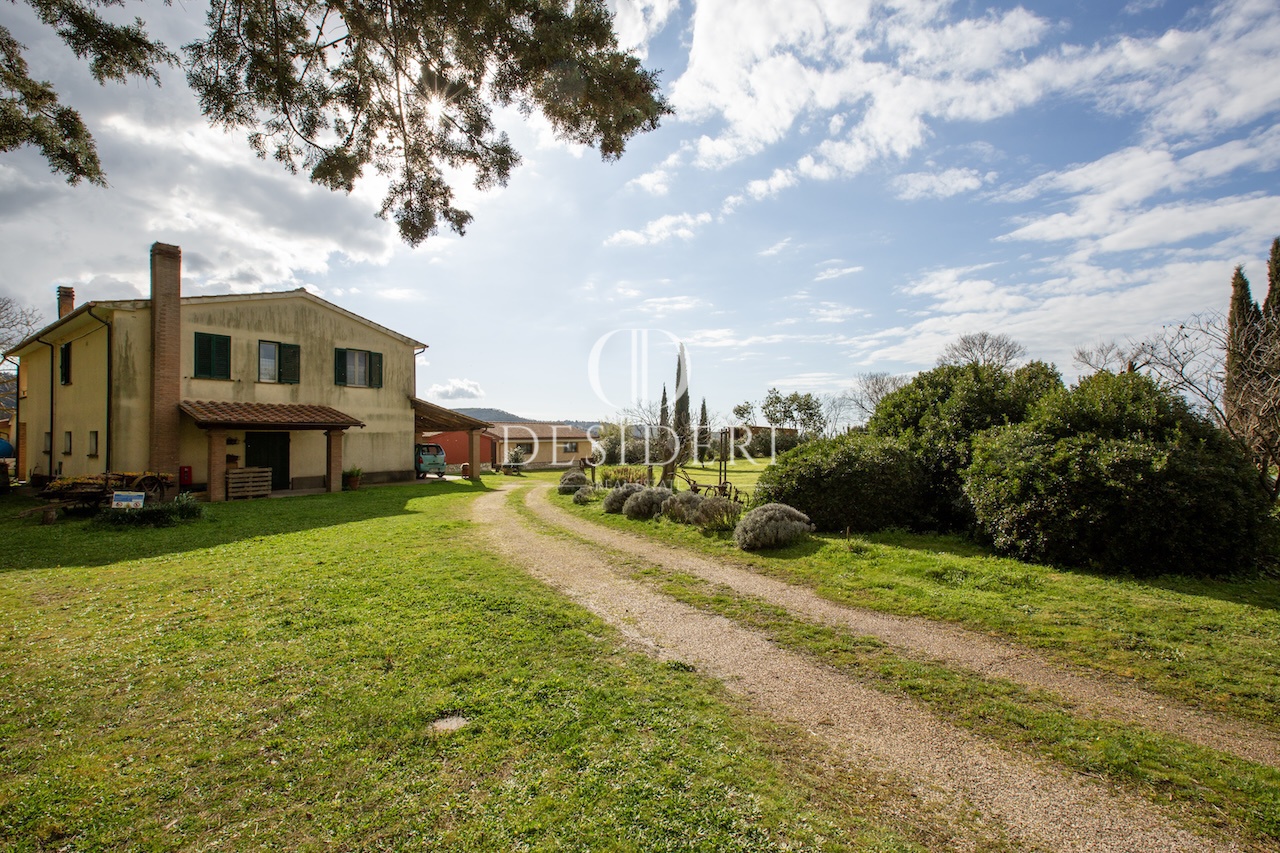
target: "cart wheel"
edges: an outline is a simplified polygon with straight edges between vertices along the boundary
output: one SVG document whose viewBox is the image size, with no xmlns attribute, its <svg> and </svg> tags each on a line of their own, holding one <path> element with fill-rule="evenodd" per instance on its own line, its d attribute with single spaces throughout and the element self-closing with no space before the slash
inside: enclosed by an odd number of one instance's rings
<svg viewBox="0 0 1280 853">
<path fill-rule="evenodd" d="M 165 488 L 164 484 L 159 477 L 152 475 L 139 477 L 133 484 L 135 489 L 145 492 L 148 500 L 155 501 L 163 500 Z"/>
</svg>

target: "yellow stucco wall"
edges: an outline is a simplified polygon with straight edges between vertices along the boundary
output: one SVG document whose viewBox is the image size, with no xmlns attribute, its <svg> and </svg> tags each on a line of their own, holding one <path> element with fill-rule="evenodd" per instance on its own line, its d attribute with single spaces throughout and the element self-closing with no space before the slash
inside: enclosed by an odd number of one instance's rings
<svg viewBox="0 0 1280 853">
<path fill-rule="evenodd" d="M 302 294 L 261 294 L 232 299 L 184 299 L 182 306 L 181 399 L 327 405 L 365 422 L 365 428 L 349 428 L 343 439 L 343 467 L 361 466 L 370 480 L 413 476 L 414 415 L 409 401 L 416 387 L 413 344 Z M 38 466 L 39 473 L 66 474 L 101 473 L 107 466 L 107 332 L 100 323 L 82 314 L 45 336 L 55 347 L 55 361 L 51 366 L 48 346 L 28 345 L 20 355 L 20 382 L 28 389 L 20 402 L 19 422 L 28 425 L 28 460 L 21 461 L 24 475 Z M 110 466 L 115 471 L 145 471 L 149 455 L 151 356 L 150 304 L 143 300 L 94 311 L 112 319 Z M 383 387 L 338 386 L 334 383 L 334 348 L 365 350 L 383 354 Z M 262 339 L 301 346 L 301 381 L 297 384 L 258 382 L 258 344 Z M 326 471 L 326 439 L 323 430 L 290 433 L 290 476 L 316 482 Z M 194 343 L 196 331 L 231 337 L 231 380 L 194 378 Z M 207 434 L 184 417 L 180 435 L 180 465 L 192 467 L 193 483 L 207 482 Z M 73 340 L 73 384 L 61 387 L 56 362 L 56 347 L 66 340 Z M 52 456 L 42 453 L 49 424 L 49 395 L 51 374 L 55 406 Z M 240 458 L 227 464 L 244 466 L 244 432 L 228 432 L 238 443 L 226 449 Z M 99 431 L 99 453 L 95 459 L 86 455 L 89 430 Z M 72 431 L 72 453 L 63 455 L 63 432 Z"/>
</svg>

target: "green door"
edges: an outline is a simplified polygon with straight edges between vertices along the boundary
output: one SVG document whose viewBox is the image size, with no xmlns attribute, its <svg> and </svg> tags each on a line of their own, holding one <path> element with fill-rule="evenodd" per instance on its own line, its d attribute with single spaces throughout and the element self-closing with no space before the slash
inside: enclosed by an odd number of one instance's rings
<svg viewBox="0 0 1280 853">
<path fill-rule="evenodd" d="M 290 435 L 286 432 L 247 432 L 245 438 L 245 467 L 268 467 L 272 469 L 272 490 L 286 490 L 290 488 L 290 470 L 289 457 Z"/>
</svg>

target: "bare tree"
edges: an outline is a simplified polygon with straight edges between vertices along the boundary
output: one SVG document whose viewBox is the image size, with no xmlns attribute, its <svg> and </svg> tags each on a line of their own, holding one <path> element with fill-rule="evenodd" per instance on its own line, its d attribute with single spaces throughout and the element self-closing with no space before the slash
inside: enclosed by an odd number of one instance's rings
<svg viewBox="0 0 1280 853">
<path fill-rule="evenodd" d="M 984 331 L 963 335 L 945 347 L 938 360 L 939 365 L 952 365 L 975 364 L 983 366 L 989 365 L 1008 369 L 1012 367 L 1028 353 L 1025 347 L 1005 334 L 999 333 L 994 334 Z"/>
<path fill-rule="evenodd" d="M 10 297 L 0 297 L 0 354 L 7 352 L 35 331 L 39 326 L 42 318 L 38 311 L 20 304 Z M 11 362 L 0 363 L 0 416 L 11 415 L 16 388 L 16 375 Z"/>
<path fill-rule="evenodd" d="M 864 422 L 874 414 L 876 408 L 885 397 L 907 385 L 910 381 L 908 376 L 883 372 L 860 373 L 856 378 L 854 386 L 846 392 L 852 412 L 859 422 Z"/>
</svg>

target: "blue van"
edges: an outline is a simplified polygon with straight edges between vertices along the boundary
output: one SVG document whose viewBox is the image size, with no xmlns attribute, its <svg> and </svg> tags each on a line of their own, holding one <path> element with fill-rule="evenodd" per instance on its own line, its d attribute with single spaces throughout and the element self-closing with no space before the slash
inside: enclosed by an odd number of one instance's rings
<svg viewBox="0 0 1280 853">
<path fill-rule="evenodd" d="M 429 474 L 435 473 L 439 478 L 445 477 L 446 459 L 444 448 L 438 444 L 415 444 L 415 471 L 419 479 L 425 478 Z"/>
</svg>

